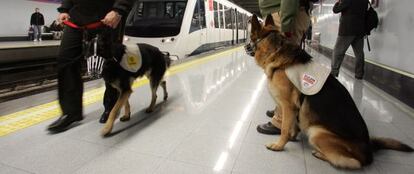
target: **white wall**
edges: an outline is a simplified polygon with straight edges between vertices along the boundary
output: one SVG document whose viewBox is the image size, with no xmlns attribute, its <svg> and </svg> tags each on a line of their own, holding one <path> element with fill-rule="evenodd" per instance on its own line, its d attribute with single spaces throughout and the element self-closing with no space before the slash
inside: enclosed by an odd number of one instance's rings
<svg viewBox="0 0 414 174">
<path fill-rule="evenodd" d="M 366 58 L 376 63 L 382 64 L 392 68 L 414 74 L 414 12 L 412 9 L 414 6 L 414 0 L 380 0 L 378 8 L 375 8 L 379 15 L 380 19 L 380 27 L 374 31 L 369 38 L 371 46 L 371 52 L 368 52 L 365 40 L 365 52 Z M 336 39 L 338 31 L 339 17 L 340 15 L 333 14 L 332 8 L 336 0 L 320 0 L 323 2 L 313 10 L 313 15 L 318 20 L 314 26 L 314 32 L 321 32 L 321 37 L 320 44 L 326 47 L 333 49 Z M 353 55 L 351 47 L 348 51 L 349 54 Z"/>
<path fill-rule="evenodd" d="M 49 26 L 57 17 L 58 13 L 56 9 L 60 4 L 38 2 L 26 0 L 0 0 L 0 37 L 5 36 L 14 36 L 27 35 L 27 31 L 29 27 L 30 23 L 30 17 L 36 7 L 40 8 L 40 12 L 44 15 L 45 19 L 45 25 Z"/>
</svg>

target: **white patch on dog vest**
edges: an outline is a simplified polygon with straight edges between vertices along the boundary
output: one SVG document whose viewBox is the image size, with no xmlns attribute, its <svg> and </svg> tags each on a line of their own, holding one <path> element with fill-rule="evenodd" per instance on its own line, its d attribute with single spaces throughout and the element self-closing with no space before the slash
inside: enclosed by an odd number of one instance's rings
<svg viewBox="0 0 414 174">
<path fill-rule="evenodd" d="M 127 44 L 126 47 L 125 54 L 124 54 L 120 63 L 120 66 L 124 69 L 131 72 L 137 72 L 141 67 L 142 63 L 142 59 L 141 55 L 140 50 L 137 44 Z"/>
<path fill-rule="evenodd" d="M 290 81 L 294 84 L 296 88 L 306 95 L 313 95 L 319 92 L 322 88 L 324 84 L 330 73 L 330 68 L 319 63 L 317 63 L 313 61 L 310 62 L 306 64 L 299 64 L 285 69 L 285 72 Z"/>
</svg>

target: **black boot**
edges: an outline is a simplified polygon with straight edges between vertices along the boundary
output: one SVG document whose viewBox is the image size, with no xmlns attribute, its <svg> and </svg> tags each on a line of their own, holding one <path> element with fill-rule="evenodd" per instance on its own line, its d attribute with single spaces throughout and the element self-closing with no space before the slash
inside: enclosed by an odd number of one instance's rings
<svg viewBox="0 0 414 174">
<path fill-rule="evenodd" d="M 271 122 L 269 122 L 267 123 L 258 125 L 257 128 L 257 130 L 259 133 L 271 135 L 276 135 L 281 133 L 281 130 L 273 125 Z"/>
<path fill-rule="evenodd" d="M 107 120 L 109 116 L 110 112 L 109 111 L 105 111 L 101 116 L 101 119 L 100 117 L 99 122 L 103 124 L 106 123 Z"/>
<path fill-rule="evenodd" d="M 56 120 L 56 121 L 49 125 L 47 129 L 52 132 L 59 133 L 57 132 L 61 132 L 67 130 L 72 123 L 77 122 L 83 120 L 83 116 L 76 115 L 63 115 Z"/>
<path fill-rule="evenodd" d="M 109 116 L 110 112 L 111 111 L 106 111 L 101 115 L 101 119 L 100 117 L 99 122 L 103 124 L 106 123 L 107 120 Z M 120 110 L 119 112 L 118 110 L 116 118 L 117 117 L 118 117 L 120 113 Z"/>
</svg>

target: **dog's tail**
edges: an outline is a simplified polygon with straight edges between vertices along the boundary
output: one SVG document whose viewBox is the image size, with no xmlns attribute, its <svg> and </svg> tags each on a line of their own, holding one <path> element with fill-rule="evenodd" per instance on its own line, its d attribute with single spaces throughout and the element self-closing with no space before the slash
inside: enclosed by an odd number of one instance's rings
<svg viewBox="0 0 414 174">
<path fill-rule="evenodd" d="M 170 53 L 168 52 L 162 52 L 163 55 L 168 69 L 168 67 L 170 67 L 172 61 L 170 57 Z"/>
<path fill-rule="evenodd" d="M 413 152 L 414 150 L 413 148 L 408 145 L 401 142 L 397 140 L 389 138 L 381 138 L 375 137 L 377 138 L 371 138 L 371 147 L 373 151 L 376 151 L 382 149 L 390 149 L 398 151 L 409 152 Z"/>
</svg>

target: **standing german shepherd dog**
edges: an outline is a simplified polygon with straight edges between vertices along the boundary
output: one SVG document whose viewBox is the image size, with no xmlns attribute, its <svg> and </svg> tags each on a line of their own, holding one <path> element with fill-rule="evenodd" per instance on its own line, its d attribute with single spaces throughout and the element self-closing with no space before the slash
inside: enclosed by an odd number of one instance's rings
<svg viewBox="0 0 414 174">
<path fill-rule="evenodd" d="M 121 67 L 120 63 L 125 56 L 127 47 L 120 43 L 112 43 L 110 32 L 104 30 L 104 31 L 95 38 L 97 43 L 97 54 L 105 59 L 105 62 L 103 66 L 102 75 L 105 82 L 108 83 L 119 92 L 119 97 L 111 111 L 104 127 L 101 132 L 103 136 L 108 135 L 111 131 L 118 112 L 124 105 L 125 109 L 125 115 L 119 119 L 122 121 L 128 121 L 130 118 L 130 105 L 128 100 L 132 92 L 132 88 L 131 87 L 136 78 L 144 76 L 144 75 L 149 79 L 152 96 L 151 103 L 146 110 L 147 113 L 153 111 L 157 97 L 156 91 L 161 84 L 164 92 L 164 100 L 167 100 L 168 96 L 166 85 L 166 81 L 164 80 L 164 76 L 171 63 L 171 60 L 168 55 L 163 53 L 156 47 L 146 44 L 140 44 L 132 45 L 139 47 L 141 58 L 141 67 L 135 72 L 131 72 L 126 70 Z M 91 43 L 87 43 L 89 49 L 91 49 Z"/>
<path fill-rule="evenodd" d="M 254 55 L 257 64 L 264 69 L 269 81 L 269 89 L 273 97 L 279 106 L 277 112 L 282 116 L 281 131 L 281 135 L 277 142 L 266 145 L 269 150 L 281 151 L 290 138 L 294 138 L 296 134 L 295 125 L 299 125 L 300 130 L 307 134 L 309 142 L 314 149 L 312 154 L 318 158 L 327 161 L 335 167 L 353 169 L 358 169 L 365 165 L 370 164 L 373 160 L 373 152 L 379 149 L 391 149 L 401 151 L 410 152 L 414 151 L 411 147 L 396 140 L 388 138 L 370 138 L 367 127 L 352 98 L 344 86 L 333 76 L 329 76 L 326 82 L 322 88 L 317 94 L 305 96 L 292 84 L 285 73 L 285 69 L 297 64 L 305 64 L 311 61 L 311 56 L 297 46 L 286 40 L 274 25 L 272 17 L 268 16 L 263 27 L 259 23 L 257 18 L 254 14 L 251 21 L 251 43 L 255 52 Z M 300 123 L 295 123 L 297 119 Z"/>
</svg>

